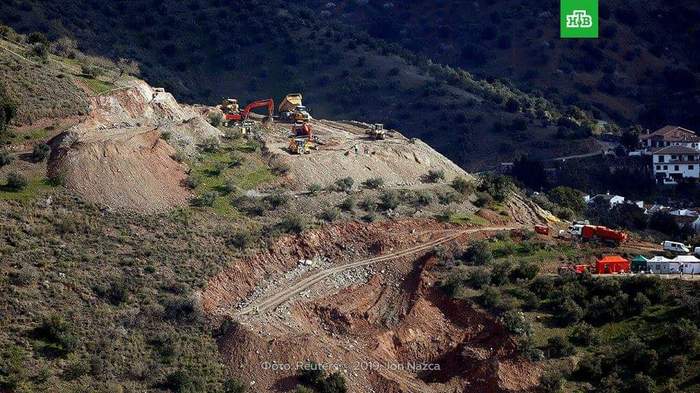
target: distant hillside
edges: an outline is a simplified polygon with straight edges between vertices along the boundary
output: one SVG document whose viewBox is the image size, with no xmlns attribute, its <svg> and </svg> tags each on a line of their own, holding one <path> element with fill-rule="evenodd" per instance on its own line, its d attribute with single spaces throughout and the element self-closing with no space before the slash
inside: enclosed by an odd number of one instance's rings
<svg viewBox="0 0 700 393">
<path fill-rule="evenodd" d="M 542 92 L 549 99 L 559 104 L 573 104 L 622 123 L 639 123 L 651 129 L 666 124 L 681 124 L 700 130 L 698 79 L 700 69 L 700 3 L 691 0 L 673 1 L 629 1 L 613 0 L 600 2 L 600 38 L 596 40 L 574 40 L 564 41 L 559 38 L 559 0 L 522 2 L 513 0 L 493 2 L 412 1 L 407 3 L 370 2 L 337 2 L 329 6 L 327 1 L 316 0 L 306 2 L 312 8 L 325 10 L 326 15 L 418 54 L 429 56 L 437 62 L 467 69 L 486 78 L 507 78 L 525 91 Z"/>
<path fill-rule="evenodd" d="M 494 165 L 519 154 L 546 157 L 584 152 L 595 148 L 588 137 L 596 128 L 591 115 L 566 105 L 553 104 L 535 94 L 526 94 L 501 81 L 479 81 L 460 69 L 442 67 L 397 45 L 390 45 L 342 23 L 327 20 L 326 15 L 303 6 L 277 1 L 265 2 L 243 1 L 232 7 L 220 0 L 177 2 L 166 1 L 101 3 L 98 7 L 85 0 L 58 4 L 41 2 L 6 2 L 0 5 L 0 20 L 26 34 L 37 29 L 46 32 L 52 40 L 62 36 L 74 37 L 84 51 L 113 58 L 128 57 L 141 62 L 142 76 L 152 84 L 164 86 L 184 101 L 214 103 L 225 97 L 234 96 L 244 101 L 270 96 L 278 99 L 290 91 L 302 91 L 315 116 L 382 122 L 411 136 L 421 138 L 464 167 L 471 169 Z"/>
</svg>

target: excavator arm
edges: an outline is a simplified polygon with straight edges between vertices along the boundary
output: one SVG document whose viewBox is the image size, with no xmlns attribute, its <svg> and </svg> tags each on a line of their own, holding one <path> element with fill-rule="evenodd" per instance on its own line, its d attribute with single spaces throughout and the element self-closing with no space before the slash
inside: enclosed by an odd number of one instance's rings
<svg viewBox="0 0 700 393">
<path fill-rule="evenodd" d="M 268 111 L 268 117 L 272 118 L 274 111 L 274 103 L 273 99 L 264 99 L 262 100 L 258 100 L 250 103 L 245 107 L 241 113 L 241 117 L 244 119 L 248 117 L 249 113 L 256 108 L 267 107 Z"/>
</svg>

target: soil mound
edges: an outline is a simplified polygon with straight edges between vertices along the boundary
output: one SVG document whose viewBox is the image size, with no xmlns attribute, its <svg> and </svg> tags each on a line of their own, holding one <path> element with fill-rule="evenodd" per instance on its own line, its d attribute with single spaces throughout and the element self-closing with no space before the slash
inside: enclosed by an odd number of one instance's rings
<svg viewBox="0 0 700 393">
<path fill-rule="evenodd" d="M 80 123 L 52 140 L 52 153 L 49 163 L 49 176 L 61 178 L 67 187 L 89 201 L 115 209 L 138 211 L 150 213 L 165 210 L 186 203 L 189 194 L 182 184 L 185 177 L 186 167 L 172 158 L 178 151 L 187 154 L 194 154 L 197 144 L 208 138 L 218 138 L 220 132 L 209 124 L 192 108 L 178 104 L 172 95 L 160 89 L 154 89 L 142 81 L 130 81 L 128 85 L 103 96 L 92 97 L 90 115 Z"/>
</svg>

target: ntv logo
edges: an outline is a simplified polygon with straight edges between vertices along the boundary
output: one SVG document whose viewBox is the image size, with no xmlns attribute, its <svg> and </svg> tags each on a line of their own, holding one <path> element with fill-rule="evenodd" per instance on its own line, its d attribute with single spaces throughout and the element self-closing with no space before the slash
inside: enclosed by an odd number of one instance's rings
<svg viewBox="0 0 700 393">
<path fill-rule="evenodd" d="M 566 28 L 589 28 L 593 26 L 593 18 L 584 10 L 574 10 L 572 14 L 566 16 Z"/>
<path fill-rule="evenodd" d="M 560 0 L 560 38 L 598 38 L 599 14 L 598 0 Z"/>
</svg>

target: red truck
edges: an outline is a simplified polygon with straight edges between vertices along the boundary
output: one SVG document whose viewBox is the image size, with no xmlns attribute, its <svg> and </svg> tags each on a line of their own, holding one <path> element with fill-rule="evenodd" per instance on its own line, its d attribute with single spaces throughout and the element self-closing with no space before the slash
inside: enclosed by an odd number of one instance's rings
<svg viewBox="0 0 700 393">
<path fill-rule="evenodd" d="M 569 233 L 575 236 L 579 236 L 585 240 L 598 240 L 620 244 L 624 242 L 629 238 L 626 232 L 611 229 L 604 226 L 584 225 L 572 225 L 569 229 Z"/>
</svg>

